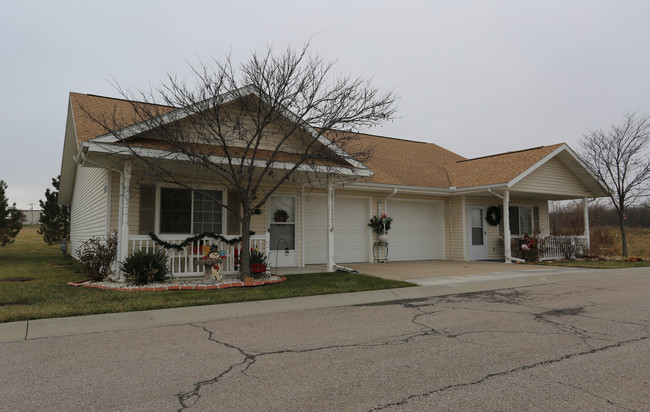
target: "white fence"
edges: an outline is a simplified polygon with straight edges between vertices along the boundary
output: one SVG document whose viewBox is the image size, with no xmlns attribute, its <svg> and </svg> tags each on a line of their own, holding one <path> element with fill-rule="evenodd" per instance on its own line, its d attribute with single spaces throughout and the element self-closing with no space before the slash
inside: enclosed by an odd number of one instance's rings
<svg viewBox="0 0 650 412">
<path fill-rule="evenodd" d="M 543 236 L 539 238 L 543 243 L 543 250 L 541 260 L 558 260 L 566 258 L 562 250 L 561 244 L 567 242 L 575 242 L 573 244 L 584 252 L 587 252 L 587 240 L 586 236 L 564 236 L 555 235 L 551 236 Z M 517 257 L 521 256 L 521 251 L 517 250 L 513 245 L 512 254 L 513 256 Z M 513 239 L 518 239 L 522 236 L 513 236 Z"/>
<path fill-rule="evenodd" d="M 239 251 L 241 247 L 240 243 L 232 245 L 210 238 L 204 238 L 185 247 L 181 250 L 163 248 L 159 245 L 147 235 L 129 235 L 129 253 L 139 250 L 151 251 L 164 250 L 169 257 L 169 265 L 173 276 L 202 276 L 204 272 L 204 268 L 200 261 L 203 256 L 202 247 L 216 245 L 218 249 L 225 251 L 226 257 L 222 263 L 222 274 L 234 274 L 238 273 L 235 262 L 235 250 Z M 269 257 L 269 233 L 263 235 L 257 235 L 251 236 L 250 247 L 263 252 Z M 166 242 L 174 244 L 180 244 L 185 241 L 188 235 L 159 235 L 160 239 Z M 231 240 L 239 236 L 222 236 L 227 239 Z"/>
</svg>

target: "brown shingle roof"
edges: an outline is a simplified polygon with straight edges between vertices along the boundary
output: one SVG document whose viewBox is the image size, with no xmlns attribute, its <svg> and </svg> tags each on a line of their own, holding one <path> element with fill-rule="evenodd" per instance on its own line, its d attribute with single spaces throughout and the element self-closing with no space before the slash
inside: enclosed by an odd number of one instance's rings
<svg viewBox="0 0 650 412">
<path fill-rule="evenodd" d="M 562 145 L 545 146 L 473 159 L 467 159 L 435 144 L 384 137 L 360 133 L 347 149 L 371 152 L 371 156 L 365 163 L 374 174 L 362 180 L 364 182 L 392 185 L 440 188 L 448 188 L 452 186 L 460 188 L 489 185 L 509 182 Z M 135 123 L 136 118 L 132 104 L 126 100 L 71 92 L 70 97 L 73 112 L 78 143 L 106 134 L 105 129 L 87 116 L 86 111 L 98 119 L 104 116 L 108 119 L 114 116 L 126 125 Z M 141 138 L 139 142 L 142 147 L 157 148 L 170 148 L 164 142 Z M 153 106 L 161 114 L 175 109 L 168 106 Z M 292 161 L 294 155 L 286 153 L 279 161 Z M 260 153 L 260 159 L 266 158 L 265 153 Z"/>
<path fill-rule="evenodd" d="M 374 174 L 363 180 L 364 182 L 397 185 L 444 188 L 449 187 L 449 178 L 445 165 L 465 158 L 435 144 L 364 134 L 358 134 L 358 139 L 350 143 L 353 148 L 371 152 L 371 156 L 365 163 Z"/>
<path fill-rule="evenodd" d="M 561 143 L 549 146 L 543 146 L 535 148 L 511 152 L 456 162 L 447 166 L 449 173 L 452 177 L 450 186 L 454 186 L 460 188 L 489 185 L 509 182 L 549 154 L 562 145 Z"/>
<path fill-rule="evenodd" d="M 106 134 L 107 132 L 101 125 L 92 119 L 111 121 L 114 115 L 117 122 L 123 125 L 130 125 L 136 123 L 137 119 L 134 108 L 132 103 L 126 100 L 87 94 L 71 92 L 70 97 L 75 124 L 78 144 L 96 137 Z M 174 110 L 173 107 L 158 105 L 149 105 L 162 114 Z"/>
</svg>

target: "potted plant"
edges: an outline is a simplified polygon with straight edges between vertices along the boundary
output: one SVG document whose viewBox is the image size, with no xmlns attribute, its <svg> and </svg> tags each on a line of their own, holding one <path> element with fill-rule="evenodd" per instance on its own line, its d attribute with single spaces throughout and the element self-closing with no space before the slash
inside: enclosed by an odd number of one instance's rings
<svg viewBox="0 0 650 412">
<path fill-rule="evenodd" d="M 256 277 L 262 274 L 267 272 L 268 259 L 264 253 L 255 249 L 251 249 L 250 256 L 250 265 L 251 273 Z"/>
<path fill-rule="evenodd" d="M 384 212 L 379 216 L 373 216 L 368 224 L 372 229 L 378 236 L 378 242 L 388 242 L 388 236 L 387 234 L 390 229 L 393 218 L 388 216 Z"/>
<path fill-rule="evenodd" d="M 275 222 L 287 222 L 289 215 L 285 210 L 279 209 L 277 210 L 276 210 L 274 214 L 274 218 Z"/>
</svg>

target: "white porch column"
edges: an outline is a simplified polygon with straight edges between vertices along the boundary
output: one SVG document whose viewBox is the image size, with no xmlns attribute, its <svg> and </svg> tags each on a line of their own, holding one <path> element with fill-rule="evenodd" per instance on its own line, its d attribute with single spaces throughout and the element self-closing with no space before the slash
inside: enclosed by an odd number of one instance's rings
<svg viewBox="0 0 650 412">
<path fill-rule="evenodd" d="M 334 228 L 333 224 L 334 208 L 334 187 L 328 177 L 327 197 L 328 201 L 327 202 L 327 272 L 335 272 L 334 255 Z"/>
<path fill-rule="evenodd" d="M 118 240 L 119 246 L 119 251 L 118 256 L 120 261 L 123 261 L 128 255 L 129 243 L 128 245 L 129 235 L 129 207 L 130 191 L 131 169 L 131 162 L 127 161 L 124 165 L 123 176 L 123 186 L 122 207 L 122 215 L 121 217 L 122 225 L 119 231 L 119 236 Z M 120 281 L 124 281 L 124 276 L 120 273 Z"/>
<path fill-rule="evenodd" d="M 584 229 L 584 235 L 586 239 L 586 245 L 585 245 L 587 250 L 590 249 L 590 226 L 589 222 L 588 205 L 588 201 L 587 197 L 583 197 L 583 207 Z M 584 253 L 587 253 L 586 249 Z"/>
<path fill-rule="evenodd" d="M 504 192 L 503 201 L 503 214 L 502 218 L 503 224 L 503 231 L 504 245 L 505 259 L 506 263 L 512 263 L 511 256 L 511 240 L 509 222 L 509 190 L 506 189 Z"/>
</svg>

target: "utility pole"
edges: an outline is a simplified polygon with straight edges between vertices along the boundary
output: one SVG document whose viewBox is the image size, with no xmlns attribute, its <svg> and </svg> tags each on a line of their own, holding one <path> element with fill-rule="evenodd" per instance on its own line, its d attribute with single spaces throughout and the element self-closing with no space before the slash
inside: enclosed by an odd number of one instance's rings
<svg viewBox="0 0 650 412">
<path fill-rule="evenodd" d="M 29 203 L 30 205 L 31 216 L 31 220 L 30 225 L 34 225 L 34 211 L 33 209 L 34 203 Z"/>
</svg>

